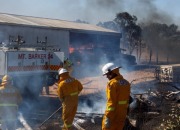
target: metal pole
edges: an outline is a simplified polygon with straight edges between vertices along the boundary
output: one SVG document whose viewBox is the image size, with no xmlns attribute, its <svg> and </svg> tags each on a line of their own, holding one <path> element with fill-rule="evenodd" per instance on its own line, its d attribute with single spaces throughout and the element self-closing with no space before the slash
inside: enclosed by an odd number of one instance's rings
<svg viewBox="0 0 180 130">
<path fill-rule="evenodd" d="M 54 112 L 43 122 L 41 124 L 39 127 L 40 127 L 47 121 L 55 114 L 62 108 L 62 106 L 60 107 Z"/>
</svg>

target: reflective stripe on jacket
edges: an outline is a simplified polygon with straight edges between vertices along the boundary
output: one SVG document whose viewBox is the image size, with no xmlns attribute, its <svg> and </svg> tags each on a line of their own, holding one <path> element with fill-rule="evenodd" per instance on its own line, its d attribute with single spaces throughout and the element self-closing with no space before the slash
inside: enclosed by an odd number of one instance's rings
<svg viewBox="0 0 180 130">
<path fill-rule="evenodd" d="M 16 104 L 6 104 L 2 103 L 4 104 L 0 104 L 0 107 L 4 106 L 5 107 L 18 107 L 18 105 Z"/>
</svg>

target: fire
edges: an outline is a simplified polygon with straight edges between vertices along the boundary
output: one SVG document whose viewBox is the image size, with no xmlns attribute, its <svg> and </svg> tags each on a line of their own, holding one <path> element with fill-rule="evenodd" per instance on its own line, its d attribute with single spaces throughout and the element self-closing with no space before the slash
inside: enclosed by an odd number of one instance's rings
<svg viewBox="0 0 180 130">
<path fill-rule="evenodd" d="M 82 45 L 77 48 L 70 46 L 69 48 L 69 52 L 70 54 L 76 51 L 80 52 L 81 53 L 86 50 L 90 50 L 94 49 L 94 45 L 90 44 L 86 44 L 88 45 Z"/>
<path fill-rule="evenodd" d="M 75 48 L 71 47 L 70 46 L 69 51 L 70 54 L 74 52 L 75 50 Z"/>
</svg>

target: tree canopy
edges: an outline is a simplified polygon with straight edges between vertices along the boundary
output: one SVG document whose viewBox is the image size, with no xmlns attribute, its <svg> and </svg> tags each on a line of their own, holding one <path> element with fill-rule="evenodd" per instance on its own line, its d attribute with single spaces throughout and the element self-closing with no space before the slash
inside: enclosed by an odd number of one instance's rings
<svg viewBox="0 0 180 130">
<path fill-rule="evenodd" d="M 150 57 L 155 54 L 157 63 L 158 63 L 158 55 L 166 55 L 168 61 L 169 56 L 174 57 L 180 56 L 179 52 L 180 46 L 179 41 L 180 43 L 180 33 L 178 30 L 178 26 L 174 24 L 169 25 L 162 23 L 139 23 L 137 24 L 138 19 L 135 15 L 131 15 L 127 12 L 121 12 L 117 14 L 116 14 L 115 18 L 111 21 L 105 22 L 104 23 L 100 22 L 96 25 L 100 26 L 117 31 L 122 33 L 122 36 L 121 45 L 123 45 L 123 49 L 127 50 L 131 55 L 136 49 L 137 54 L 137 58 L 140 59 L 142 51 L 142 50 L 145 46 L 150 52 Z"/>
</svg>

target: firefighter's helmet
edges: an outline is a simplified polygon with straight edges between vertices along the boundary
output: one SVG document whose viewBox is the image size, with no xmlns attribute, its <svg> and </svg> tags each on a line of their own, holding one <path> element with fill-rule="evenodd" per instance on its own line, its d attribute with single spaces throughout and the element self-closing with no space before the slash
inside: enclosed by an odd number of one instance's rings
<svg viewBox="0 0 180 130">
<path fill-rule="evenodd" d="M 103 75 L 105 75 L 109 72 L 113 71 L 113 70 L 121 68 L 121 67 L 116 66 L 114 63 L 110 62 L 110 63 L 105 64 L 102 68 Z"/>
<path fill-rule="evenodd" d="M 65 73 L 69 72 L 65 69 L 63 68 L 60 68 L 58 71 L 59 76 L 60 75 L 64 73 Z"/>
<path fill-rule="evenodd" d="M 12 79 L 9 75 L 5 75 L 4 77 L 3 75 L 2 82 L 2 83 L 5 82 L 11 82 L 12 80 Z"/>
</svg>

